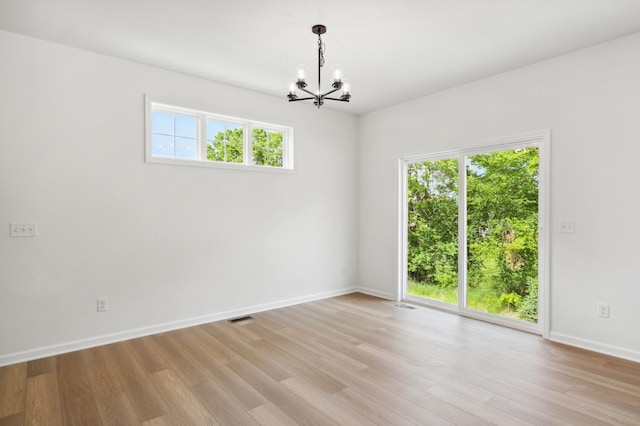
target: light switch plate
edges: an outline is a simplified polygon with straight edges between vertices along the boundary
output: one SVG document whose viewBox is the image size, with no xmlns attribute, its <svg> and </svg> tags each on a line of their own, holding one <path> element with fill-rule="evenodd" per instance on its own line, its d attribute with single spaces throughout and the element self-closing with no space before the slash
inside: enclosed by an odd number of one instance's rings
<svg viewBox="0 0 640 426">
<path fill-rule="evenodd" d="M 38 233 L 38 228 L 36 222 L 10 222 L 10 237 L 14 238 L 27 237 L 36 237 Z"/>
</svg>

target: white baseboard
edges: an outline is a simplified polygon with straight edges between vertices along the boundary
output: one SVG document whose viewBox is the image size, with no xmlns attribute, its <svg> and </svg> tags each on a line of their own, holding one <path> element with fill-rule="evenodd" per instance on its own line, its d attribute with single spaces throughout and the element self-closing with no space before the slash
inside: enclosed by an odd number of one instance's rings
<svg viewBox="0 0 640 426">
<path fill-rule="evenodd" d="M 342 289 L 325 292 L 274 302 L 250 306 L 197 317 L 130 330 L 79 340 L 4 355 L 0 355 L 0 367 L 70 352 L 127 340 L 140 337 L 198 325 L 256 313 L 314 301 L 364 291 L 357 287 L 351 287 Z"/>
<path fill-rule="evenodd" d="M 588 350 L 599 353 L 640 363 L 640 352 L 635 351 L 620 347 L 606 344 L 586 339 L 579 338 L 561 333 L 551 332 L 548 339 L 555 342 Z"/>
<path fill-rule="evenodd" d="M 372 289 L 364 287 L 356 287 L 356 291 L 364 294 L 389 300 L 396 300 L 397 298 L 393 294 Z"/>
<path fill-rule="evenodd" d="M 0 355 L 0 367 L 18 363 L 74 351 L 169 331 L 261 312 L 358 292 L 389 300 L 397 300 L 393 294 L 364 287 L 350 287 L 342 289 L 268 303 L 250 306 L 192 318 L 100 336 L 4 355 Z M 586 339 L 579 338 L 561 333 L 551 332 L 548 340 L 640 363 L 640 352 L 635 351 Z"/>
</svg>

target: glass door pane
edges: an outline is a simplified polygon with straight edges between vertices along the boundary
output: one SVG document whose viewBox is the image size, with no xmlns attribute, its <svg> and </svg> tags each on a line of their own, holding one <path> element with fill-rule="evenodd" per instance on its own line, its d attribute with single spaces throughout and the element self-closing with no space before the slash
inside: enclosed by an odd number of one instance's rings
<svg viewBox="0 0 640 426">
<path fill-rule="evenodd" d="M 407 211 L 408 215 L 407 232 L 407 294 L 456 305 L 458 301 L 458 158 L 407 164 Z"/>
<path fill-rule="evenodd" d="M 538 291 L 538 200 L 539 154 L 537 147 L 509 150 L 465 156 L 466 168 L 467 264 L 466 307 L 471 309 L 530 322 L 537 323 Z"/>
</svg>

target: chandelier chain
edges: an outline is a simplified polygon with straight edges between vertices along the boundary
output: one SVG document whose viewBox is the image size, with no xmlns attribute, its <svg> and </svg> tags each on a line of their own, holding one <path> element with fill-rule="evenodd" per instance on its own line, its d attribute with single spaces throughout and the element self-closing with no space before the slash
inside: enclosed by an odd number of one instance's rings
<svg viewBox="0 0 640 426">
<path fill-rule="evenodd" d="M 318 38 L 318 43 L 320 51 L 320 59 L 319 57 L 320 64 L 319 62 L 320 67 L 323 67 L 325 62 L 324 55 L 326 47 L 322 40 L 320 36 Z"/>
</svg>

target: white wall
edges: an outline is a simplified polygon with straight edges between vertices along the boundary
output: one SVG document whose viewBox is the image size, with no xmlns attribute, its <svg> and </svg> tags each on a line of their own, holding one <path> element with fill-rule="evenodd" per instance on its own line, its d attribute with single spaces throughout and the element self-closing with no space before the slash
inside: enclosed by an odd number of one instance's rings
<svg viewBox="0 0 640 426">
<path fill-rule="evenodd" d="M 0 365 L 57 352 L 205 320 L 349 291 L 356 282 L 357 158 L 357 121 L 354 116 L 287 102 L 285 97 L 277 98 L 0 31 L 0 229 L 0 300 Z M 149 164 L 144 162 L 144 93 L 209 107 L 216 112 L 295 127 L 295 174 L 260 173 Z M 9 238 L 9 223 L 13 221 L 38 221 L 40 234 L 37 238 Z M 96 297 L 109 297 L 109 312 L 96 313 Z"/>
<path fill-rule="evenodd" d="M 638 165 L 640 144 L 640 33 L 487 79 L 362 116 L 359 122 L 359 192 L 360 214 L 358 263 L 360 284 L 373 292 L 394 297 L 397 289 L 398 205 L 398 158 L 480 145 L 481 141 L 551 128 L 551 338 L 568 343 L 640 361 L 640 310 L 637 305 L 640 298 L 640 225 L 638 219 L 640 208 Z M 558 234 L 560 220 L 575 220 L 575 235 Z M 597 302 L 610 303 L 610 319 L 596 317 Z"/>
</svg>

